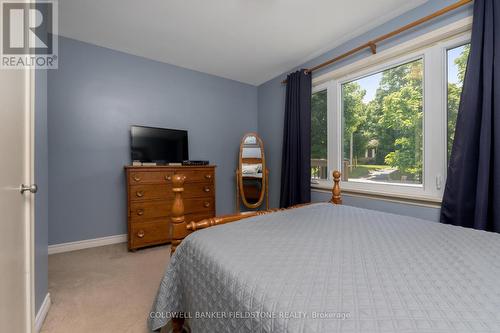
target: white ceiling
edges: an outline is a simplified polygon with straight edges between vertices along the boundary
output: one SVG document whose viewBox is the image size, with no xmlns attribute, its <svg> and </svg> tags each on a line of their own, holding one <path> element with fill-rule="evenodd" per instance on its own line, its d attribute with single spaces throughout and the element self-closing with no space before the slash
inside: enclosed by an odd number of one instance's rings
<svg viewBox="0 0 500 333">
<path fill-rule="evenodd" d="M 427 1 L 421 0 L 208 0 L 59 0 L 59 33 L 64 36 L 144 57 L 195 70 L 255 85 L 260 84 L 285 72 L 358 35 Z"/>
</svg>

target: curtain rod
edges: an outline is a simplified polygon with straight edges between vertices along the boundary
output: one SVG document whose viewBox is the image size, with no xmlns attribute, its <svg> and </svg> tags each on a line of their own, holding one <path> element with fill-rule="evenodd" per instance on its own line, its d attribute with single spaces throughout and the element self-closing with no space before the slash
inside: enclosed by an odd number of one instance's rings
<svg viewBox="0 0 500 333">
<path fill-rule="evenodd" d="M 435 18 L 443 15 L 449 12 L 473 2 L 473 0 L 462 0 L 443 8 L 429 15 L 417 20 L 410 23 L 402 27 L 388 33 L 380 36 L 361 45 L 349 51 L 327 61 L 313 67 L 305 70 L 307 74 L 311 73 L 317 70 L 328 66 L 340 60 L 359 52 L 360 51 L 368 48 L 371 50 L 372 54 L 376 54 L 377 50 L 377 43 L 383 41 L 392 37 L 429 21 Z M 286 84 L 288 80 L 285 80 L 280 83 Z"/>
</svg>

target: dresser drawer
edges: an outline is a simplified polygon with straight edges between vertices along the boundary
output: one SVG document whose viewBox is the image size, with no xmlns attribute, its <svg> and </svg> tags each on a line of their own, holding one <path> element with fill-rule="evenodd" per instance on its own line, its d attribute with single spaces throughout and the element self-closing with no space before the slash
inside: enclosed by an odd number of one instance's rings
<svg viewBox="0 0 500 333">
<path fill-rule="evenodd" d="M 209 198 L 214 196 L 214 187 L 213 183 L 207 183 L 197 182 L 195 183 L 186 183 L 184 186 L 183 198 L 188 198 L 205 197 Z"/>
<path fill-rule="evenodd" d="M 130 203 L 130 217 L 133 221 L 161 217 L 167 217 L 171 215 L 171 208 L 174 201 L 168 200 L 147 201 L 135 201 Z M 200 198 L 186 198 L 184 201 L 186 216 L 190 213 L 205 213 L 215 210 L 213 197 Z"/>
<path fill-rule="evenodd" d="M 174 201 L 160 200 L 156 201 L 148 202 L 130 202 L 130 210 L 129 214 L 132 221 L 149 219 L 151 218 L 166 217 L 170 216 L 171 208 Z"/>
<path fill-rule="evenodd" d="M 171 183 L 174 172 L 172 171 L 153 171 L 155 172 L 147 171 L 137 171 L 133 170 L 135 171 L 130 171 L 129 176 L 129 185 L 140 184 L 164 184 Z"/>
<path fill-rule="evenodd" d="M 154 222 L 158 223 L 171 222 L 171 215 L 165 216 L 156 217 L 150 218 L 152 217 L 137 216 L 135 217 L 133 217 L 132 221 L 134 225 L 146 222 Z M 215 216 L 215 210 L 208 210 L 208 211 L 196 213 L 186 214 L 185 217 L 186 224 L 193 221 L 197 222 L 205 219 L 210 218 Z"/>
<path fill-rule="evenodd" d="M 131 201 L 135 201 L 164 200 L 173 200 L 172 186 L 167 184 L 162 185 L 148 184 L 142 185 L 131 185 L 130 188 L 129 197 Z M 194 183 L 186 183 L 184 186 L 183 198 L 208 197 L 213 196 L 214 191 L 214 187 L 213 183 L 207 183 L 198 182 Z"/>
<path fill-rule="evenodd" d="M 205 170 L 186 170 L 176 171 L 176 174 L 181 174 L 185 176 L 186 176 L 185 184 L 193 182 L 202 182 L 213 183 L 214 181 L 214 174 L 215 176 L 213 169 L 207 169 Z"/>
<path fill-rule="evenodd" d="M 172 200 L 173 198 L 172 186 L 167 184 L 160 185 L 148 184 L 143 185 L 131 185 L 129 189 L 129 199 L 132 201 L 144 201 L 161 199 L 164 200 Z"/>
<path fill-rule="evenodd" d="M 184 205 L 186 214 L 187 213 L 198 213 L 203 212 L 203 213 L 215 210 L 214 204 L 214 200 L 212 197 L 206 198 L 188 198 L 184 200 Z"/>
<path fill-rule="evenodd" d="M 130 235 L 129 235 L 131 243 L 133 248 L 144 246 L 157 244 L 161 243 L 165 243 L 171 240 L 170 231 L 170 223 L 167 221 L 150 221 L 132 224 L 131 223 L 131 228 L 129 231 Z"/>
</svg>

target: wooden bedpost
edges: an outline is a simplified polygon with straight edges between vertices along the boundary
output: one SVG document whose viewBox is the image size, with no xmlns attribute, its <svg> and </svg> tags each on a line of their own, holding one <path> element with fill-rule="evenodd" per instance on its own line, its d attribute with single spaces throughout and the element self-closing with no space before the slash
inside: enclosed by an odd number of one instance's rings
<svg viewBox="0 0 500 333">
<path fill-rule="evenodd" d="M 173 176 L 172 183 L 173 185 L 172 190 L 174 193 L 174 200 L 171 212 L 172 215 L 171 220 L 171 233 L 172 237 L 171 246 L 171 256 L 175 252 L 176 248 L 189 233 L 187 229 L 184 214 L 184 206 L 182 196 L 184 182 L 186 178 L 184 175 L 178 174 Z M 181 333 L 183 330 L 184 322 L 184 318 L 172 318 L 172 325 L 173 333 Z M 161 329 L 163 333 L 165 330 Z"/>
<path fill-rule="evenodd" d="M 174 175 L 172 180 L 173 186 L 172 190 L 174 193 L 174 200 L 171 212 L 172 215 L 171 220 L 172 221 L 171 228 L 172 241 L 171 242 L 171 254 L 174 253 L 176 248 L 181 242 L 189 233 L 187 229 L 184 214 L 184 206 L 182 197 L 182 193 L 184 190 L 183 186 L 186 176 L 179 174 Z"/>
<path fill-rule="evenodd" d="M 333 173 L 334 183 L 332 190 L 332 197 L 330 201 L 331 202 L 335 204 L 342 204 L 341 192 L 339 182 L 340 182 L 341 174 L 339 171 L 335 170 Z"/>
</svg>

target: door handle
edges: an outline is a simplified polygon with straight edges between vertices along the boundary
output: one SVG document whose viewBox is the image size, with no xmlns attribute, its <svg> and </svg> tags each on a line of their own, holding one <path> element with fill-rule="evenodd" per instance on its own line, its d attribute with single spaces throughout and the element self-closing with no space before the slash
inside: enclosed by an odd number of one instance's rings
<svg viewBox="0 0 500 333">
<path fill-rule="evenodd" d="M 36 193 L 38 190 L 38 186 L 36 184 L 28 185 L 22 184 L 20 188 L 21 195 L 22 194 L 24 194 L 24 192 Z"/>
</svg>

